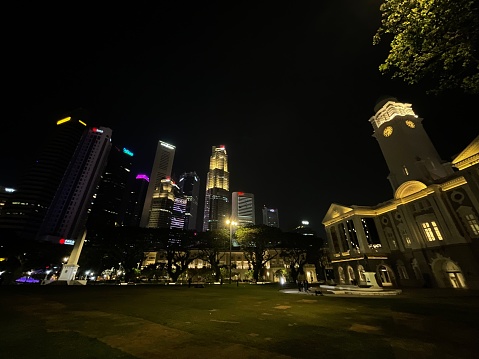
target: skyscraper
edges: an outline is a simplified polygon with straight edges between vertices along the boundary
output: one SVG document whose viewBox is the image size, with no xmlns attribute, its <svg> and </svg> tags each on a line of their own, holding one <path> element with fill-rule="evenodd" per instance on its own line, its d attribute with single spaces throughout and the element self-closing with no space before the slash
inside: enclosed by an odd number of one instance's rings
<svg viewBox="0 0 479 359">
<path fill-rule="evenodd" d="M 263 224 L 269 226 L 279 228 L 279 214 L 278 209 L 272 208 L 268 208 L 265 206 L 263 206 L 262 210 Z"/>
<path fill-rule="evenodd" d="M 35 155 L 35 160 L 22 178 L 17 190 L 5 204 L 0 220 L 0 229 L 9 230 L 24 239 L 34 239 L 62 179 L 78 144 L 84 133 L 88 131 L 87 124 L 90 115 L 85 110 L 80 108 L 71 112 L 56 122 L 56 126 L 49 137 Z"/>
<path fill-rule="evenodd" d="M 98 230 L 105 227 L 114 227 L 122 225 L 128 203 L 129 187 L 132 183 L 132 171 L 131 173 L 133 153 L 125 148 L 120 148 L 116 146 L 112 146 L 104 173 L 101 175 L 101 179 L 94 197 L 93 204 L 91 211 L 88 217 L 87 226 L 90 235 L 93 230 Z"/>
<path fill-rule="evenodd" d="M 149 181 L 149 177 L 144 174 L 137 174 L 134 181 L 129 189 L 128 202 L 124 220 L 123 225 L 128 226 L 139 227 L 142 213 L 144 205 L 146 193 L 148 188 Z"/>
<path fill-rule="evenodd" d="M 175 200 L 182 197 L 178 186 L 169 178 L 165 178 L 160 181 L 159 189 L 155 189 L 155 196 L 151 202 L 150 212 L 146 226 L 148 228 L 171 228 L 173 216 L 175 217 L 174 224 L 175 228 L 180 228 L 179 222 L 183 223 L 184 219 L 179 219 L 180 217 L 184 217 L 184 214 L 186 203 L 182 204 Z"/>
<path fill-rule="evenodd" d="M 160 140 L 158 144 L 148 187 L 141 218 L 140 225 L 142 227 L 150 227 L 150 216 L 153 207 L 159 210 L 158 204 L 159 194 L 161 187 L 161 181 L 164 179 L 170 179 L 171 175 L 175 151 L 175 146 L 167 143 Z M 154 219 L 151 223 L 156 221 Z"/>
<path fill-rule="evenodd" d="M 181 175 L 178 184 L 180 189 L 182 193 L 185 197 L 187 201 L 186 206 L 184 229 L 187 230 L 197 230 L 198 215 L 197 215 L 199 199 L 199 192 L 200 180 L 196 172 L 189 172 Z"/>
<path fill-rule="evenodd" d="M 99 128 L 90 128 L 80 141 L 45 216 L 37 236 L 38 239 L 58 243 L 60 239 L 70 239 L 74 241 L 84 234 L 89 211 L 92 205 L 93 197 L 97 189 L 98 184 L 105 169 L 111 146 L 111 139 L 112 131 L 108 128 L 101 127 Z"/>
<path fill-rule="evenodd" d="M 255 225 L 255 209 L 254 196 L 252 193 L 238 192 L 232 192 L 232 211 L 231 218 L 237 222 L 238 226 L 242 226 Z"/>
<path fill-rule="evenodd" d="M 206 187 L 205 202 L 203 222 L 203 231 L 213 230 L 227 227 L 226 221 L 230 216 L 231 213 L 229 185 L 228 156 L 224 145 L 212 146 L 212 153 L 210 158 L 209 171 L 207 174 Z"/>
</svg>

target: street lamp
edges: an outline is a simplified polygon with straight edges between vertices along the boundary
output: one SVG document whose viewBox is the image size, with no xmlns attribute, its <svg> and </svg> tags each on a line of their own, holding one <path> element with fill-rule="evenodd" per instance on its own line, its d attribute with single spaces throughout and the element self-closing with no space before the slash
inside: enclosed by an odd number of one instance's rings
<svg viewBox="0 0 479 359">
<path fill-rule="evenodd" d="M 237 226 L 237 222 L 231 220 L 227 220 L 226 223 L 227 225 L 228 223 L 230 231 L 229 246 L 229 284 L 231 284 L 232 270 L 232 263 L 231 259 L 232 255 L 232 244 L 233 226 Z"/>
</svg>

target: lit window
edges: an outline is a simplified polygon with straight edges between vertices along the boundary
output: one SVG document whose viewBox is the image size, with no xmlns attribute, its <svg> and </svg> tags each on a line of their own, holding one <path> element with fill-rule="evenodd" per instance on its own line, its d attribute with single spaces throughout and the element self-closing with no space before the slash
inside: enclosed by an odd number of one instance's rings
<svg viewBox="0 0 479 359">
<path fill-rule="evenodd" d="M 435 241 L 436 239 L 441 240 L 443 240 L 442 234 L 441 234 L 439 229 L 435 221 L 429 221 L 431 222 L 426 222 L 422 223 L 422 227 L 426 236 L 429 242 L 430 241 Z"/>
<path fill-rule="evenodd" d="M 471 214 L 466 215 L 465 218 L 471 230 L 474 234 L 475 235 L 479 235 L 479 224 L 474 214 L 471 213 Z"/>
</svg>

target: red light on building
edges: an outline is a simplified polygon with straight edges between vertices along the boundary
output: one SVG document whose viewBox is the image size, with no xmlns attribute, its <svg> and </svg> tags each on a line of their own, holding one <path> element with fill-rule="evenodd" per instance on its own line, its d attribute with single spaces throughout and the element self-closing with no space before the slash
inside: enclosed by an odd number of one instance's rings
<svg viewBox="0 0 479 359">
<path fill-rule="evenodd" d="M 59 241 L 60 244 L 65 244 L 65 239 L 63 238 L 62 237 Z"/>
</svg>

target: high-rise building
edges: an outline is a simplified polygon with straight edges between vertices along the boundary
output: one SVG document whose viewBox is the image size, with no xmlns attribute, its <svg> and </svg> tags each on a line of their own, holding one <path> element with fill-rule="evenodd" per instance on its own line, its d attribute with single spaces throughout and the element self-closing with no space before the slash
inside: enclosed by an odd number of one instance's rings
<svg viewBox="0 0 479 359">
<path fill-rule="evenodd" d="M 236 221 L 238 226 L 242 226 L 255 225 L 255 211 L 254 194 L 250 193 L 240 192 L 232 192 L 232 207 L 231 218 Z"/>
<path fill-rule="evenodd" d="M 184 230 L 198 230 L 198 214 L 199 192 L 200 180 L 196 172 L 189 172 L 181 175 L 179 180 L 178 185 L 182 193 L 185 197 L 187 201 L 186 206 L 185 213 Z"/>
<path fill-rule="evenodd" d="M 138 227 L 140 226 L 140 222 L 145 200 L 147 190 L 149 182 L 149 177 L 144 174 L 137 174 L 134 181 L 129 189 L 128 202 L 124 220 L 123 225 L 127 226 Z"/>
<path fill-rule="evenodd" d="M 8 199 L 10 199 L 16 190 L 16 189 L 9 187 L 0 186 L 0 216 L 2 213 L 2 211 Z"/>
<path fill-rule="evenodd" d="M 140 225 L 142 227 L 151 227 L 156 221 L 155 219 L 150 220 L 151 215 L 157 216 L 159 213 L 152 213 L 159 211 L 158 202 L 159 194 L 161 187 L 161 181 L 164 179 L 171 179 L 171 175 L 175 151 L 175 146 L 167 143 L 160 140 L 158 144 L 148 187 L 141 218 Z"/>
<path fill-rule="evenodd" d="M 101 127 L 99 128 L 90 128 L 81 139 L 51 203 L 38 233 L 37 239 L 57 243 L 63 240 L 70 240 L 75 241 L 84 234 L 89 211 L 92 206 L 93 198 L 105 169 L 111 148 L 111 139 L 112 131 L 108 128 Z"/>
<path fill-rule="evenodd" d="M 25 239 L 35 239 L 40 226 L 69 164 L 82 137 L 88 130 L 87 125 L 89 114 L 83 109 L 77 109 L 57 121 L 55 127 L 40 149 L 35 154 L 35 159 L 22 178 L 17 190 L 5 204 L 0 220 L 0 228 L 4 230 L 10 230 L 19 237 Z"/>
<path fill-rule="evenodd" d="M 128 203 L 129 187 L 132 182 L 132 171 L 131 173 L 133 153 L 125 148 L 120 149 L 118 146 L 112 146 L 104 173 L 103 173 L 93 200 L 93 205 L 88 216 L 87 227 L 90 234 L 94 231 L 106 227 L 116 227 L 122 225 Z"/>
<path fill-rule="evenodd" d="M 147 228 L 171 228 L 173 216 L 175 213 L 175 220 L 174 222 L 176 229 L 178 224 L 178 217 L 181 217 L 180 213 L 181 211 L 184 218 L 184 209 L 187 205 L 182 205 L 178 202 L 174 202 L 178 198 L 182 198 L 179 187 L 169 178 L 165 178 L 160 181 L 159 189 L 155 189 L 155 196 L 153 199 L 152 198 L 148 223 L 146 225 Z M 174 207 L 176 203 L 177 207 Z"/>
<path fill-rule="evenodd" d="M 221 145 L 219 146 L 212 146 L 212 153 L 210 158 L 209 171 L 207 174 L 206 187 L 203 222 L 203 231 L 213 230 L 227 227 L 226 221 L 230 216 L 231 212 L 229 184 L 228 157 L 225 146 Z"/>
<path fill-rule="evenodd" d="M 263 206 L 262 211 L 263 224 L 269 226 L 279 228 L 279 214 L 278 209 L 273 208 L 269 208 L 265 206 Z"/>
</svg>

